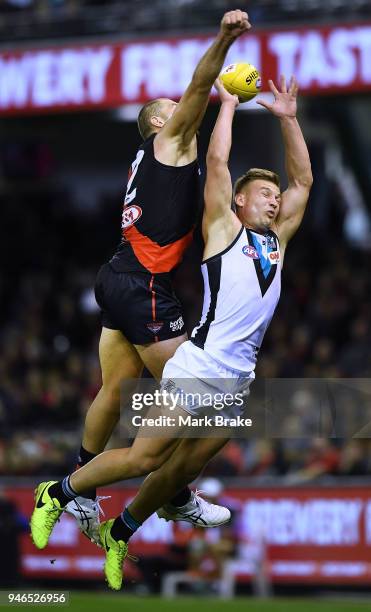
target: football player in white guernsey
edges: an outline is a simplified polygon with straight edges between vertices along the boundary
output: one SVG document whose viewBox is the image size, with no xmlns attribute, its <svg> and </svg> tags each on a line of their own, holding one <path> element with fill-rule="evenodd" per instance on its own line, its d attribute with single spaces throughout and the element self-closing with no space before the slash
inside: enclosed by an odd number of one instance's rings
<svg viewBox="0 0 371 612">
<path fill-rule="evenodd" d="M 180 385 L 187 380 L 208 387 L 208 379 L 223 391 L 226 385 L 235 393 L 246 390 L 254 376 L 256 354 L 279 298 L 281 263 L 287 243 L 299 226 L 304 212 L 312 182 L 311 166 L 306 145 L 296 117 L 297 83 L 292 77 L 288 90 L 283 77 L 280 91 L 270 82 L 275 101 L 271 104 L 259 102 L 280 119 L 286 154 L 288 188 L 281 194 L 277 175 L 268 171 L 250 171 L 237 181 L 235 197 L 236 213 L 231 210 L 232 186 L 228 165 L 233 117 L 238 100 L 217 83 L 222 104 L 210 142 L 207 158 L 207 173 L 203 227 L 205 246 L 202 268 L 205 285 L 204 305 L 201 321 L 192 334 L 191 340 L 184 342 L 164 367 L 163 383 L 176 381 Z M 194 468 L 193 480 L 199 475 L 201 458 L 204 466 L 228 440 L 220 438 L 193 438 L 182 438 L 174 452 L 173 445 L 176 427 L 170 436 L 161 429 L 161 437 L 151 437 L 151 433 L 137 436 L 131 448 L 108 450 L 62 481 L 72 497 L 93 486 L 100 486 L 150 473 L 162 466 L 160 480 L 154 474 L 143 483 L 138 494 L 122 515 L 104 522 L 100 528 L 101 545 L 106 549 L 105 573 L 111 589 L 121 588 L 123 562 L 128 552 L 128 539 L 153 512 L 162 507 L 185 485 L 182 464 L 186 460 L 189 475 Z M 200 406 L 187 405 L 171 415 L 198 415 Z M 199 506 L 183 519 L 193 523 L 203 516 L 202 499 Z M 64 507 L 55 507 L 47 525 L 50 533 Z M 43 504 L 42 493 L 38 499 Z"/>
</svg>

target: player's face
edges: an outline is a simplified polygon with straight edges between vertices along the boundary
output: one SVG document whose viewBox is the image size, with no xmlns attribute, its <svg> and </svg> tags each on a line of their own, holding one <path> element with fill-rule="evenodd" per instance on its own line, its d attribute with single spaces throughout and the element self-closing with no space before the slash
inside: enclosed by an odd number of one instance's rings
<svg viewBox="0 0 371 612">
<path fill-rule="evenodd" d="M 244 225 L 260 231 L 269 230 L 278 216 L 281 199 L 281 195 L 278 186 L 267 180 L 257 179 L 250 182 L 242 189 L 242 193 L 236 196 L 236 201 L 239 205 L 239 215 Z"/>
</svg>

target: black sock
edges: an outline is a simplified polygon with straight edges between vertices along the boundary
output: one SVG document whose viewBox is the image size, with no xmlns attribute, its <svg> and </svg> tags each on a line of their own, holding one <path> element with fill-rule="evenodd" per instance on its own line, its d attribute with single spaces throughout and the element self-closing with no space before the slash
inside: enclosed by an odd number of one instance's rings
<svg viewBox="0 0 371 612">
<path fill-rule="evenodd" d="M 129 539 L 142 524 L 135 520 L 130 513 L 126 507 L 123 512 L 116 518 L 111 528 L 110 532 L 112 536 L 115 540 L 122 540 L 127 543 Z"/>
<path fill-rule="evenodd" d="M 186 487 L 180 491 L 177 495 L 173 497 L 170 501 L 171 504 L 176 507 L 180 507 L 186 505 L 190 499 L 191 497 L 191 490 L 188 488 L 190 487 Z"/>
<path fill-rule="evenodd" d="M 81 467 L 85 465 L 98 455 L 95 454 L 88 451 L 82 446 L 81 446 L 78 458 L 77 467 Z"/>
<path fill-rule="evenodd" d="M 97 456 L 97 455 L 88 451 L 82 446 L 81 446 L 80 450 L 76 470 L 82 467 L 88 463 Z M 83 492 L 81 495 L 84 497 L 95 500 L 96 496 L 96 487 Z"/>
<path fill-rule="evenodd" d="M 75 492 L 70 483 L 70 474 L 62 480 L 54 484 L 50 487 L 48 492 L 51 497 L 57 499 L 62 507 L 66 506 L 66 504 L 79 495 L 77 492 Z"/>
</svg>

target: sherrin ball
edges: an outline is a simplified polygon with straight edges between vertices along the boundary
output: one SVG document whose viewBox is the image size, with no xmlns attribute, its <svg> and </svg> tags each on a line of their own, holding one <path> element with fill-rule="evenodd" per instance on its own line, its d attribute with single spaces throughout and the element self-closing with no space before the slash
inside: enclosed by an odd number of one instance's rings
<svg viewBox="0 0 371 612">
<path fill-rule="evenodd" d="M 252 64 L 240 62 L 229 65 L 223 69 L 219 77 L 227 91 L 238 96 L 240 102 L 246 102 L 251 100 L 259 93 L 261 86 L 261 78 L 257 69 Z"/>
</svg>

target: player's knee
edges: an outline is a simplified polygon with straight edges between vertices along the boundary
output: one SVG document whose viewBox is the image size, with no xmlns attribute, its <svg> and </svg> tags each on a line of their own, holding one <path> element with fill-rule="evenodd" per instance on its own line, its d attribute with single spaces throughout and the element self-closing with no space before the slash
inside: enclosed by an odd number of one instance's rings
<svg viewBox="0 0 371 612">
<path fill-rule="evenodd" d="M 160 468 L 163 462 L 162 457 L 154 456 L 150 454 L 142 454 L 131 452 L 129 456 L 129 460 L 133 467 L 133 471 L 136 471 L 136 476 L 147 476 L 150 472 L 155 471 Z"/>
<path fill-rule="evenodd" d="M 104 383 L 101 389 L 102 397 L 108 409 L 118 411 L 120 410 L 120 402 L 121 396 L 120 391 L 120 387 L 118 384 L 110 383 Z"/>
</svg>

